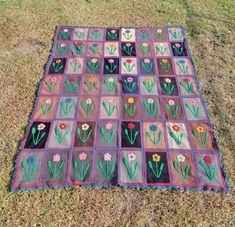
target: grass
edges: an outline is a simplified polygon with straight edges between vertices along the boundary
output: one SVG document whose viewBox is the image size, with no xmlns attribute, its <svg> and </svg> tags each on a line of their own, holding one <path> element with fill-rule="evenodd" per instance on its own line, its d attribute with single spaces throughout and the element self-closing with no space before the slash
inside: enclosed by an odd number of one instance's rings
<svg viewBox="0 0 235 227">
<path fill-rule="evenodd" d="M 77 225 L 82 226 L 134 226 L 138 225 L 189 226 L 230 226 L 235 225 L 235 189 L 234 116 L 235 110 L 234 99 L 234 69 L 232 52 L 235 22 L 234 13 L 235 8 L 232 0 L 196 0 L 168 0 L 164 1 L 150 0 L 117 0 L 53 0 L 47 1 L 25 0 L 0 0 L 0 103 L 0 120 L 1 124 L 0 137 L 0 226 L 73 226 Z M 211 192 L 182 192 L 178 190 L 127 189 L 118 187 L 109 189 L 95 188 L 51 189 L 13 193 L 9 193 L 9 185 L 15 157 L 32 109 L 36 91 L 43 74 L 43 68 L 48 58 L 54 29 L 57 24 L 72 25 L 119 26 L 148 26 L 180 24 L 185 26 L 190 47 L 195 61 L 203 95 L 208 105 L 223 155 L 224 164 L 228 174 L 231 190 L 229 194 L 223 194 Z"/>
</svg>

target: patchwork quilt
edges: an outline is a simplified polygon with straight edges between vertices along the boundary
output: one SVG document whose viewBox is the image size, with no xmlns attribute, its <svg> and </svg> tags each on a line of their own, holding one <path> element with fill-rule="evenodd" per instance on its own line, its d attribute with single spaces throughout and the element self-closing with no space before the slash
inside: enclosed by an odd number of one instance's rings
<svg viewBox="0 0 235 227">
<path fill-rule="evenodd" d="M 53 45 L 44 76 L 40 84 L 33 111 L 17 158 L 11 187 L 12 191 L 53 187 L 88 186 L 111 186 L 167 188 L 192 189 L 210 189 L 223 192 L 229 190 L 225 172 L 221 160 L 221 156 L 205 104 L 199 92 L 199 86 L 195 69 L 185 36 L 184 28 L 180 26 L 160 27 L 94 27 L 58 26 L 55 33 Z"/>
</svg>

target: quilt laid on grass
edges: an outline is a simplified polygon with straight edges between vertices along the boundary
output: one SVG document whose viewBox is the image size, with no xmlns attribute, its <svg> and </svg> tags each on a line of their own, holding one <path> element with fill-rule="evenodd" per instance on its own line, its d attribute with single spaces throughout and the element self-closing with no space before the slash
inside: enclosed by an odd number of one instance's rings
<svg viewBox="0 0 235 227">
<path fill-rule="evenodd" d="M 186 41 L 184 28 L 179 26 L 173 27 L 140 27 L 136 28 L 116 27 L 114 28 L 57 26 L 50 57 L 45 70 L 45 74 L 40 84 L 34 108 L 16 161 L 11 191 L 52 187 L 67 187 L 75 185 L 88 186 L 110 186 L 119 185 L 127 187 L 148 187 L 194 189 L 212 189 L 218 191 L 228 191 L 229 189 L 221 160 L 221 156 L 205 104 L 199 92 L 199 87 L 193 61 Z"/>
</svg>

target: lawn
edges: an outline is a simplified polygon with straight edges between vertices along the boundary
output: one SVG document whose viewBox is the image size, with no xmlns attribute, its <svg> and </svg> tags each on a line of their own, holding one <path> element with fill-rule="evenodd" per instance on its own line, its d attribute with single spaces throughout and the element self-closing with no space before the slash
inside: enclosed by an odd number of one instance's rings
<svg viewBox="0 0 235 227">
<path fill-rule="evenodd" d="M 235 176 L 234 127 L 235 123 L 234 82 L 234 64 L 232 51 L 234 47 L 235 7 L 233 0 L 173 0 L 160 1 L 156 0 L 54 0 L 47 1 L 25 0 L 0 0 L 0 100 L 0 120 L 1 124 L 0 141 L 0 226 L 128 226 L 145 225 L 182 226 L 235 226 Z M 179 25 L 185 26 L 189 43 L 196 65 L 201 87 L 201 91 L 207 103 L 223 155 L 223 162 L 227 171 L 232 192 L 225 194 L 210 192 L 191 191 L 148 189 L 129 189 L 118 187 L 104 189 L 95 187 L 89 188 L 61 189 L 51 189 L 10 193 L 9 187 L 14 161 L 32 109 L 36 91 L 43 74 L 43 68 L 49 55 L 53 33 L 57 24 L 71 25 L 120 26 L 134 26 Z"/>
</svg>

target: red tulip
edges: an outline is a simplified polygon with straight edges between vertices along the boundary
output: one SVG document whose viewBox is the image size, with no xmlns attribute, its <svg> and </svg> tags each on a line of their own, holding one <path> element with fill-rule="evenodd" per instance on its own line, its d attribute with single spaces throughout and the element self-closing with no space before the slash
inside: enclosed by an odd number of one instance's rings
<svg viewBox="0 0 235 227">
<path fill-rule="evenodd" d="M 77 48 L 78 47 L 82 46 L 83 43 L 80 41 L 79 40 L 76 44 Z"/>
<path fill-rule="evenodd" d="M 130 129 L 134 129 L 135 125 L 131 122 L 132 123 L 128 123 L 128 128 Z"/>
<path fill-rule="evenodd" d="M 190 82 L 189 81 L 189 78 L 185 78 L 182 80 L 186 83 Z"/>
<path fill-rule="evenodd" d="M 65 123 L 61 123 L 59 126 L 61 130 L 63 130 L 67 128 L 67 125 Z"/>
<path fill-rule="evenodd" d="M 75 78 L 69 78 L 69 82 L 74 83 L 76 81 Z"/>
<path fill-rule="evenodd" d="M 130 64 L 131 62 L 132 64 L 132 60 L 131 59 L 127 59 L 126 62 Z"/>
<path fill-rule="evenodd" d="M 212 162 L 212 158 L 209 156 L 204 156 L 204 158 L 203 159 L 206 164 L 211 164 Z"/>
</svg>

